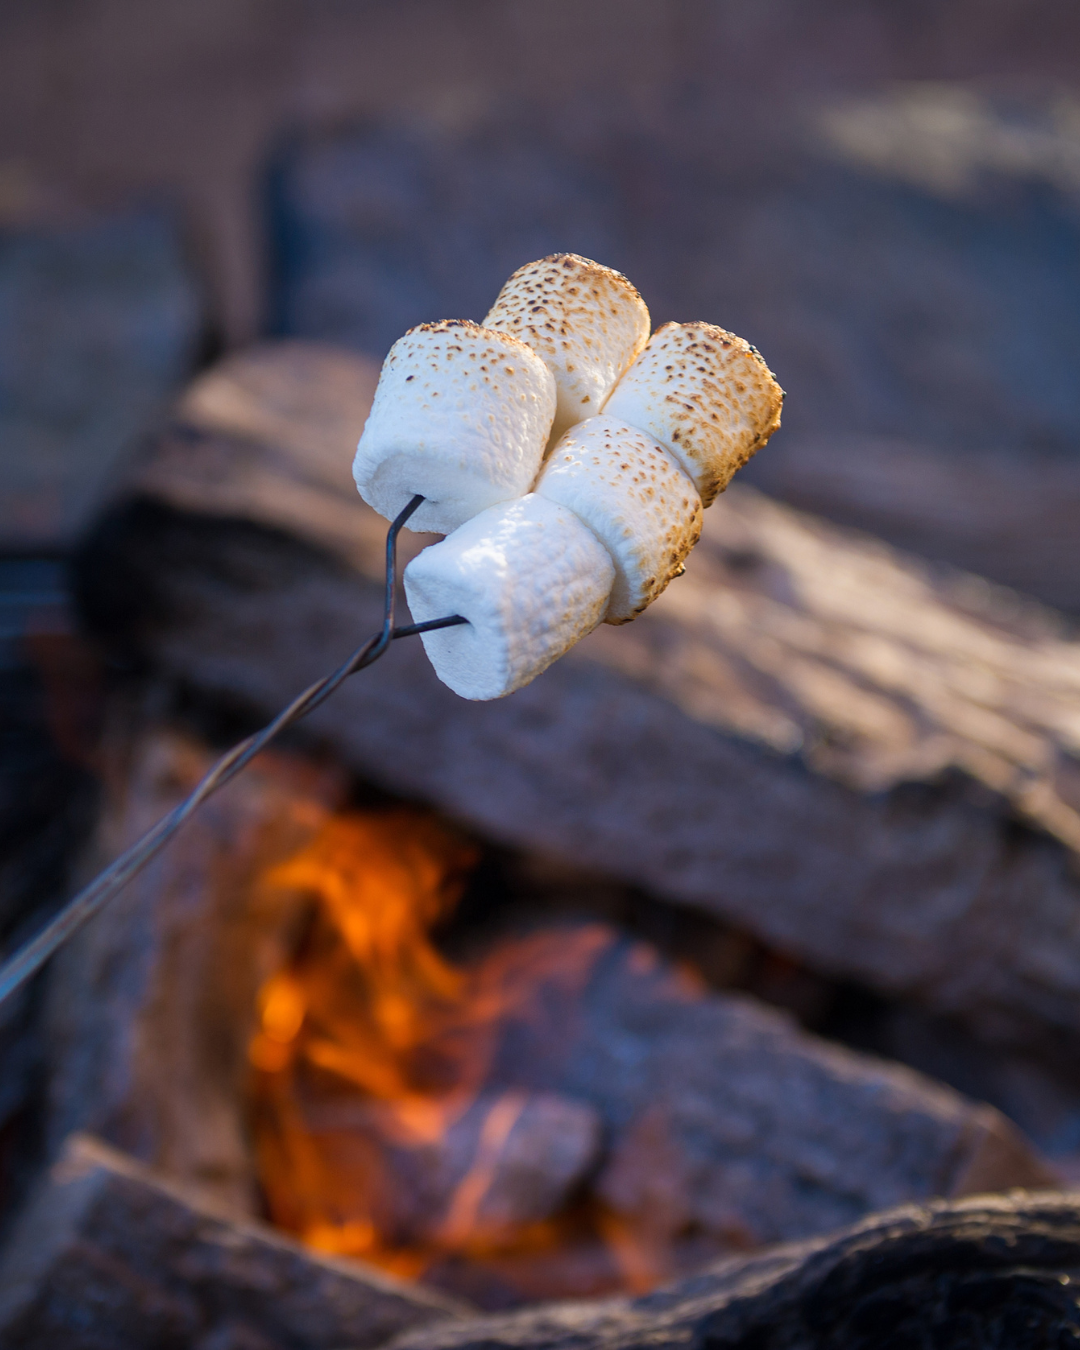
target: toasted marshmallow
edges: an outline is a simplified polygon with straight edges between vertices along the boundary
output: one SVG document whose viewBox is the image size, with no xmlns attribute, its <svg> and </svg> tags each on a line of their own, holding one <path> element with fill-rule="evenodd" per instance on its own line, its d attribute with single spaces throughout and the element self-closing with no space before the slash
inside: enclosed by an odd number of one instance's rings
<svg viewBox="0 0 1080 1350">
<path fill-rule="evenodd" d="M 616 570 L 609 555 L 590 529 L 572 512 L 543 497 L 533 494 L 488 509 L 415 557 L 405 569 L 404 582 L 409 608 L 416 623 L 457 613 L 468 620 L 467 624 L 422 634 L 423 645 L 440 680 L 465 699 L 486 700 L 502 697 L 530 682 L 598 624 L 604 616 Z"/>
<path fill-rule="evenodd" d="M 534 492 L 573 511 L 605 545 L 615 565 L 615 578 L 605 621 L 613 625 L 628 622 L 649 605 L 682 570 L 684 560 L 701 535 L 702 507 L 698 492 L 676 460 L 649 435 L 614 418 L 601 415 L 577 424 L 560 439 L 545 463 Z"/>
<path fill-rule="evenodd" d="M 392 520 L 417 492 L 426 498 L 408 523 L 416 531 L 448 532 L 495 503 L 515 499 L 528 491 L 541 463 L 555 411 L 556 393 L 552 374 L 531 349 L 515 337 L 460 319 L 415 327 L 395 343 L 386 359 L 353 464 L 359 494 L 381 515 Z"/>
<path fill-rule="evenodd" d="M 706 507 L 779 426 L 784 393 L 754 347 L 724 329 L 702 322 L 684 324 L 670 323 L 659 328 L 607 399 L 603 412 L 646 431 L 670 451 L 693 480 Z"/>
<path fill-rule="evenodd" d="M 559 396 L 552 435 L 555 440 L 569 427 L 600 412 L 607 395 L 644 346 L 650 331 L 649 313 L 637 290 L 621 273 L 574 254 L 555 254 L 518 269 L 507 281 L 483 323 L 488 327 L 514 334 L 534 350 L 552 372 Z"/>
</svg>

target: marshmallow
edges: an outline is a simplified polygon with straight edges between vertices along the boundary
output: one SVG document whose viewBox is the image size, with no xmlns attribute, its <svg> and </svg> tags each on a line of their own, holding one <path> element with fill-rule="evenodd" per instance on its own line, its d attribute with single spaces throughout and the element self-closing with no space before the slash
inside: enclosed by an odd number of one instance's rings
<svg viewBox="0 0 1080 1350">
<path fill-rule="evenodd" d="M 548 457 L 534 492 L 574 512 L 605 545 L 615 565 L 615 578 L 605 621 L 612 624 L 627 623 L 651 603 L 682 570 L 684 560 L 701 535 L 703 509 L 695 486 L 668 452 L 647 434 L 605 414 L 580 423 L 565 434 Z"/>
<path fill-rule="evenodd" d="M 555 410 L 556 394 L 553 376 L 531 349 L 515 337 L 461 319 L 414 327 L 393 345 L 384 363 L 370 413 L 357 450 L 353 473 L 361 496 L 381 515 L 392 520 L 417 492 L 426 498 L 408 523 L 416 531 L 449 532 L 491 505 L 516 498 L 528 491 L 542 460 Z"/>
<path fill-rule="evenodd" d="M 518 269 L 507 281 L 484 321 L 485 326 L 514 334 L 536 352 L 553 374 L 559 395 L 552 440 L 574 424 L 599 413 L 610 390 L 645 345 L 650 331 L 649 313 L 637 290 L 621 273 L 574 254 L 555 254 Z"/>
<path fill-rule="evenodd" d="M 598 624 L 604 616 L 615 573 L 608 551 L 574 513 L 543 497 L 531 493 L 514 502 L 491 507 L 415 557 L 404 571 L 405 592 L 414 622 L 458 614 L 470 621 L 466 624 L 422 634 L 423 645 L 440 680 L 465 699 L 486 700 L 504 696 L 530 682 Z"/>
<path fill-rule="evenodd" d="M 727 331 L 703 322 L 683 324 L 670 323 L 659 328 L 612 392 L 602 411 L 650 434 L 676 457 L 694 482 L 706 507 L 779 426 L 783 392 L 755 348 Z"/>
</svg>

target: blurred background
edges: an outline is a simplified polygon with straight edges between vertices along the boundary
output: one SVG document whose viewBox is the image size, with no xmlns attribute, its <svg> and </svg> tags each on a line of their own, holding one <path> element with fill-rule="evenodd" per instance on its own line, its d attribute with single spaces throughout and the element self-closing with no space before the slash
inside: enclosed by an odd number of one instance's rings
<svg viewBox="0 0 1080 1350">
<path fill-rule="evenodd" d="M 700 315 L 757 342 L 789 392 L 784 435 L 752 471 L 771 492 L 1075 609 L 1080 605 L 1080 569 L 1070 565 L 1080 402 L 1074 367 L 1080 331 L 1080 96 L 1075 92 L 1080 18 L 1066 0 L 983 0 L 964 4 L 677 0 L 658 3 L 305 0 L 201 0 L 146 8 L 130 0 L 11 0 L 0 15 L 0 427 L 4 447 L 0 543 L 7 551 L 62 549 L 88 520 L 121 459 L 183 380 L 214 356 L 272 333 L 342 342 L 379 358 L 405 326 L 440 314 L 480 317 L 506 274 L 523 259 L 562 247 L 626 269 L 659 321 Z"/>
<path fill-rule="evenodd" d="M 782 431 L 740 478 L 788 504 L 869 532 L 934 564 L 975 573 L 1056 609 L 1067 634 L 1080 609 L 1080 11 L 1070 0 L 385 0 L 8 0 L 0 8 L 0 758 L 0 938 L 9 944 L 38 924 L 40 899 L 61 893 L 75 846 L 95 821 L 104 677 L 71 612 L 67 563 L 193 378 L 220 359 L 270 339 L 306 339 L 380 359 L 407 326 L 443 317 L 481 318 L 510 271 L 553 250 L 577 251 L 628 273 L 658 324 L 672 319 L 715 321 L 757 344 L 788 394 Z M 38 1052 L 16 1036 L 0 1089 L 0 1161 Z M 1062 1153 L 1077 1154 L 1080 1108 L 1073 1102 Z"/>
</svg>

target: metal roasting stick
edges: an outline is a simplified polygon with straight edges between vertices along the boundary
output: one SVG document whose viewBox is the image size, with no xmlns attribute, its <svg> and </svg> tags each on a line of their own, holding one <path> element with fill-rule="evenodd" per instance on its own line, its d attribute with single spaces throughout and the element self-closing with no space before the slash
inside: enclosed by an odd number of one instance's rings
<svg viewBox="0 0 1080 1350">
<path fill-rule="evenodd" d="M 399 532 L 424 499 L 417 493 L 389 526 L 386 544 L 386 577 L 383 628 L 353 653 L 335 672 L 310 686 L 263 729 L 240 742 L 217 761 L 188 797 L 68 902 L 47 925 L 0 966 L 0 1003 L 17 990 L 41 967 L 58 948 L 100 910 L 158 854 L 199 806 L 254 759 L 278 734 L 326 701 L 349 676 L 369 666 L 384 654 L 392 640 L 469 622 L 457 615 L 394 628 L 397 577 L 396 550 Z"/>
</svg>

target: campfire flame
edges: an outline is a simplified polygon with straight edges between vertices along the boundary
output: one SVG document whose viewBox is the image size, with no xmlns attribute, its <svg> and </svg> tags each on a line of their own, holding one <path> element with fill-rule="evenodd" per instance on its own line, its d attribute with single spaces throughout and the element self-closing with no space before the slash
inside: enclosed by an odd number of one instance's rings
<svg viewBox="0 0 1080 1350">
<path fill-rule="evenodd" d="M 332 817 L 306 849 L 266 874 L 265 885 L 297 891 L 307 899 L 305 924 L 291 961 L 267 980 L 259 993 L 257 1030 L 251 1043 L 253 1124 L 260 1181 L 272 1221 L 325 1252 L 362 1258 L 412 1278 L 457 1262 L 485 1263 L 522 1297 L 547 1297 L 643 1286 L 665 1272 L 643 1265 L 614 1217 L 586 1195 L 582 1183 L 600 1149 L 601 1123 L 591 1106 L 492 1080 L 492 1059 L 507 1019 L 530 1018 L 545 995 L 570 1008 L 612 933 L 600 924 L 514 937 L 472 966 L 457 968 L 435 949 L 431 931 L 452 913 L 478 856 L 474 847 L 429 814 L 405 809 Z"/>
</svg>

